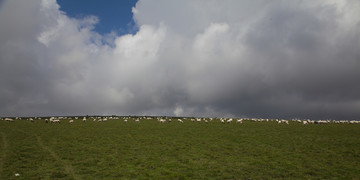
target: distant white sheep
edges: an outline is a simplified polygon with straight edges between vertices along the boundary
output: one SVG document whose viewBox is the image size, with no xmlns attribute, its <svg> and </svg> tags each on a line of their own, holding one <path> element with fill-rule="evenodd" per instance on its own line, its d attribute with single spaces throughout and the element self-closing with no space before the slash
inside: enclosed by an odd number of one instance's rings
<svg viewBox="0 0 360 180">
<path fill-rule="evenodd" d="M 331 122 L 327 120 L 318 120 L 320 121 L 315 121 L 315 124 L 327 124 Z"/>
<path fill-rule="evenodd" d="M 10 118 L 5 118 L 4 120 L 8 122 L 14 122 L 14 120 Z"/>
<path fill-rule="evenodd" d="M 179 119 L 164 116 L 162 117 L 131 117 L 133 116 L 125 117 L 99 116 L 85 116 L 77 117 L 71 116 L 73 117 L 52 117 L 48 118 L 42 117 L 30 117 L 22 118 L 18 117 L 0 118 L 2 120 L 8 122 L 12 122 L 17 121 L 22 119 L 27 120 L 31 122 L 35 122 L 35 120 L 44 120 L 45 123 L 60 123 L 61 120 L 69 120 L 66 122 L 73 123 L 77 119 L 82 120 L 84 123 L 88 120 L 96 122 L 96 121 L 100 122 L 104 122 L 108 120 L 116 119 L 120 120 L 124 120 L 124 122 L 131 121 L 139 122 L 143 119 L 152 120 L 150 119 L 156 120 L 161 123 L 176 121 L 183 123 L 188 120 L 195 122 L 201 122 L 208 123 L 213 120 L 220 120 L 221 123 L 230 123 L 234 121 L 237 123 L 243 123 L 243 121 L 266 122 L 276 122 L 280 124 L 284 123 L 285 124 L 294 123 L 300 123 L 304 125 L 313 124 L 329 124 L 333 123 L 340 124 L 346 123 L 351 124 L 360 124 L 360 120 L 321 120 L 299 119 L 293 119 L 289 120 L 281 119 L 274 119 L 252 118 L 216 118 L 218 117 L 213 118 L 207 117 L 209 118 L 198 118 L 194 117 L 190 118 L 177 118 Z"/>
<path fill-rule="evenodd" d="M 278 120 L 278 122 L 277 120 L 278 124 L 285 123 L 285 124 L 289 124 L 288 120 Z"/>
<path fill-rule="evenodd" d="M 51 121 L 54 123 L 60 123 L 60 120 L 59 119 L 55 119 Z"/>
</svg>

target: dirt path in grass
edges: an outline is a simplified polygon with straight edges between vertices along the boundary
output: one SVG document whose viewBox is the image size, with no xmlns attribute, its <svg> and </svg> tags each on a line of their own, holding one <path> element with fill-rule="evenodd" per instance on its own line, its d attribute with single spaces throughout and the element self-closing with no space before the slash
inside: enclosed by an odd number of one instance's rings
<svg viewBox="0 0 360 180">
<path fill-rule="evenodd" d="M 71 176 L 73 177 L 71 178 L 77 179 L 81 179 L 74 173 L 73 166 L 72 168 L 71 164 L 67 163 L 67 162 L 62 160 L 57 154 L 48 147 L 43 144 L 41 139 L 40 137 L 36 135 L 37 141 L 41 148 L 42 148 L 50 153 L 50 154 L 54 159 L 62 164 L 65 170 L 65 172 Z"/>
<path fill-rule="evenodd" d="M 1 133 L 2 137 L 2 150 L 0 158 L 0 178 L 2 175 L 3 171 L 3 167 L 6 156 L 7 148 L 8 150 L 8 145 L 6 137 L 6 136 L 3 132 Z"/>
</svg>

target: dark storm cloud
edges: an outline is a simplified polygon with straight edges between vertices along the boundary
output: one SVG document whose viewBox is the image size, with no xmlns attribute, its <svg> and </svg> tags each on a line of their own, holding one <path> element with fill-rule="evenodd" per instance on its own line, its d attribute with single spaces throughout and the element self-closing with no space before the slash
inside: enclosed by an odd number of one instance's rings
<svg viewBox="0 0 360 180">
<path fill-rule="evenodd" d="M 11 0 L 3 3 L 3 8 L 0 12 L 0 83 L 0 115 L 5 116 L 28 115 L 60 115 L 93 114 L 207 116 L 235 116 L 239 117 L 339 119 L 358 119 L 360 115 L 360 39 L 360 6 L 358 1 L 242 1 L 183 1 L 174 4 L 166 1 L 139 1 L 133 11 L 139 31 L 133 35 L 117 36 L 113 34 L 102 36 L 93 31 L 93 27 L 98 21 L 97 17 L 90 16 L 80 19 L 72 19 L 63 14 L 54 0 L 44 0 L 24 1 Z M 13 10 L 21 7 L 21 11 Z"/>
</svg>

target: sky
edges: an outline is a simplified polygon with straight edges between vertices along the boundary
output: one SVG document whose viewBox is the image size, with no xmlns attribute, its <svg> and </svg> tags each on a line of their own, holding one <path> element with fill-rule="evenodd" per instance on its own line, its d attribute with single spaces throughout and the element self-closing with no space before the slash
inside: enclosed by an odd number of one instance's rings
<svg viewBox="0 0 360 180">
<path fill-rule="evenodd" d="M 95 26 L 93 30 L 100 34 L 103 35 L 113 32 L 119 35 L 135 33 L 138 30 L 132 17 L 132 6 L 133 8 L 138 0 L 107 0 L 103 1 L 93 0 L 58 0 L 57 2 L 60 7 L 60 11 L 63 11 L 68 17 L 73 18 L 83 18 L 90 15 L 98 17 L 98 22 Z"/>
<path fill-rule="evenodd" d="M 272 1 L 262 0 L 247 1 L 243 0 L 176 0 L 105 1 L 27 0 L 2 0 L 0 7 L 0 116 L 105 115 L 151 115 L 221 117 L 285 118 L 316 119 L 360 119 L 360 2 L 356 0 L 276 0 Z"/>
</svg>

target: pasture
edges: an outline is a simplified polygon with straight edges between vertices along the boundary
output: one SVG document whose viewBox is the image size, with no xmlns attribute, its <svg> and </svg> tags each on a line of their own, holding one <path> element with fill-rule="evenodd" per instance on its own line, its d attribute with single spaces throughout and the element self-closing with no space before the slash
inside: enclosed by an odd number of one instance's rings
<svg viewBox="0 0 360 180">
<path fill-rule="evenodd" d="M 16 120 L 12 122 L 0 121 L 0 179 L 360 179 L 360 124 L 310 124 L 306 125 L 292 121 L 288 124 L 273 122 L 261 122 L 245 121 L 241 123 L 221 123 L 219 119 L 207 122 L 192 122 L 188 119 L 183 119 L 184 123 L 180 123 L 175 119 L 171 122 L 160 123 L 155 119 L 142 119 L 139 123 L 130 118 L 127 123 L 122 119 L 112 119 L 105 122 L 95 122 L 90 119 L 83 123 L 80 117 L 70 124 L 67 119 L 58 124 L 54 123 L 45 123 L 43 119 L 37 119 L 33 122 L 26 120 Z"/>
</svg>

